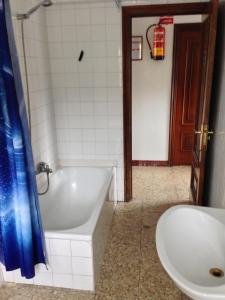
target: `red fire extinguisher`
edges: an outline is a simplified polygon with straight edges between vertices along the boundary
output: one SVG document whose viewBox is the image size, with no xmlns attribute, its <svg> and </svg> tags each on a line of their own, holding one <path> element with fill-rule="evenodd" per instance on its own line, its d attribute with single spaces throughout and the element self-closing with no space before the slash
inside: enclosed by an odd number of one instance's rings
<svg viewBox="0 0 225 300">
<path fill-rule="evenodd" d="M 146 39 L 150 49 L 150 54 L 152 59 L 157 60 L 163 60 L 165 57 L 165 28 L 159 23 L 160 24 L 155 24 L 151 25 L 147 28 L 146 35 Z M 152 27 L 156 27 L 154 28 L 153 37 L 153 49 L 152 49 L 148 36 L 149 31 Z"/>
</svg>

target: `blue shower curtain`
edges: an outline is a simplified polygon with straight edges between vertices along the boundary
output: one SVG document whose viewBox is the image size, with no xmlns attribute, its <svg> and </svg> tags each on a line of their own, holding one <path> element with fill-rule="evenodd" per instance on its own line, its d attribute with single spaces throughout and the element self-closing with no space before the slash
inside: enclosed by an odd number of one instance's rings
<svg viewBox="0 0 225 300">
<path fill-rule="evenodd" d="M 45 263 L 45 251 L 42 226 L 41 223 L 32 152 L 31 144 L 21 80 L 17 55 L 13 33 L 9 3 L 9 0 L 0 0 L 0 260 L 5 266 L 7 271 L 21 268 L 21 275 L 27 278 L 31 278 L 35 275 L 34 266 L 38 263 Z"/>
</svg>

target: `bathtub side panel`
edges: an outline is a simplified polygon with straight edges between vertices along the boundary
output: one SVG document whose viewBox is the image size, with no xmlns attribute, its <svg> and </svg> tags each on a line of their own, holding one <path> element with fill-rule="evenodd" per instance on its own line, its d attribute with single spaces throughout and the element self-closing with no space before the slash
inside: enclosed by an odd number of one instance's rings
<svg viewBox="0 0 225 300">
<path fill-rule="evenodd" d="M 106 244 L 109 234 L 109 232 L 111 227 L 114 210 L 114 203 L 111 201 L 109 201 L 109 192 L 108 192 L 99 218 L 93 236 L 92 244 L 93 246 L 93 254 L 94 276 L 94 280 L 95 286 L 97 282 L 99 277 L 101 265 L 103 261 L 103 258 Z"/>
</svg>

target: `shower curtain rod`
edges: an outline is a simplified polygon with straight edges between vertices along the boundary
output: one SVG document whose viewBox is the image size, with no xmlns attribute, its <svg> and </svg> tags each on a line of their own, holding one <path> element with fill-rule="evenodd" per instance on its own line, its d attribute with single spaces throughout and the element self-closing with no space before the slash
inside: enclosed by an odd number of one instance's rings
<svg viewBox="0 0 225 300">
<path fill-rule="evenodd" d="M 115 2 L 116 6 L 119 8 L 121 8 L 121 4 L 122 0 L 93 0 L 95 1 L 87 0 L 81 0 L 75 1 L 77 0 L 73 1 L 73 0 L 64 1 L 60 2 L 59 0 L 56 2 L 54 2 L 54 5 L 61 4 L 90 4 L 96 2 L 101 2 L 99 3 L 106 2 Z"/>
</svg>

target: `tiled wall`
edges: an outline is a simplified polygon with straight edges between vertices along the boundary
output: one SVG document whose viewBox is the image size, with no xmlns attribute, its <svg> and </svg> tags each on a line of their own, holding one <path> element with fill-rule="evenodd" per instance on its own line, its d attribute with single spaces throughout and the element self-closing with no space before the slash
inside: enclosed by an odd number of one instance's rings
<svg viewBox="0 0 225 300">
<path fill-rule="evenodd" d="M 56 164 L 56 140 L 55 136 L 54 111 L 51 92 L 50 69 L 48 53 L 47 36 L 47 30 L 45 16 L 43 9 L 40 9 L 27 20 L 24 21 L 25 42 L 29 82 L 29 86 L 31 105 L 31 122 L 32 142 L 35 164 L 41 161 L 47 161 L 54 169 Z M 24 69 L 24 62 L 22 49 L 21 26 L 21 21 L 16 20 L 16 14 L 20 12 L 24 13 L 34 5 L 38 3 L 38 1 L 26 0 L 10 0 L 11 7 L 13 18 L 13 22 L 22 76 L 24 87 L 25 97 L 26 95 L 26 84 Z M 37 178 L 40 185 L 45 184 L 45 178 L 38 176 Z"/>
<path fill-rule="evenodd" d="M 119 164 L 119 198 L 122 199 L 122 84 L 121 31 L 121 16 L 120 11 L 115 5 L 113 1 L 108 3 L 78 4 L 70 4 L 72 0 L 62 5 L 63 1 L 58 1 L 46 11 L 46 18 L 48 29 L 48 41 L 55 112 L 58 153 L 58 159 L 78 159 L 117 160 Z M 84 54 L 82 61 L 77 61 L 82 49 Z"/>
<path fill-rule="evenodd" d="M 88 290 L 94 290 L 94 274 L 92 256 L 92 241 L 78 241 L 66 239 L 48 239 L 47 237 L 46 242 L 48 254 L 48 269 L 42 264 L 37 265 L 35 269 L 37 273 L 33 279 L 27 279 L 21 276 L 19 269 L 14 271 L 8 272 L 5 271 L 5 267 L 1 265 L 2 270 L 5 281 L 30 284 L 50 286 L 79 289 Z"/>
</svg>

